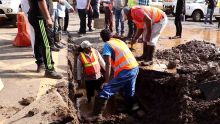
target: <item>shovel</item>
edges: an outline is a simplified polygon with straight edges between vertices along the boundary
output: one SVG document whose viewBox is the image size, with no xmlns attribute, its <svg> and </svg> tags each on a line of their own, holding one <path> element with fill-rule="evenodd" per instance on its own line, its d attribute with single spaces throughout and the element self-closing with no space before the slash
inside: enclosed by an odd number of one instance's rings
<svg viewBox="0 0 220 124">
<path fill-rule="evenodd" d="M 207 100 L 214 100 L 220 97 L 220 80 L 214 80 L 210 81 L 203 83 L 198 85 L 200 86 L 198 86 L 200 89 L 204 94 Z"/>
</svg>

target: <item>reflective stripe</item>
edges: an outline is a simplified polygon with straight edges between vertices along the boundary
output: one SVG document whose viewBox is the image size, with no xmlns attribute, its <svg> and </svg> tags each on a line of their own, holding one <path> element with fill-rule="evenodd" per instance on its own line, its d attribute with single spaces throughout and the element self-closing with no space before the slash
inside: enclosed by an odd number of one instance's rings
<svg viewBox="0 0 220 124">
<path fill-rule="evenodd" d="M 134 58 L 128 58 L 126 62 L 125 60 L 124 62 L 120 64 L 116 67 L 115 68 L 114 70 L 116 71 L 120 68 L 128 64 L 133 62 L 134 60 Z M 135 61 L 136 61 L 136 60 L 135 59 Z"/>
<path fill-rule="evenodd" d="M 162 9 L 160 12 L 160 9 L 154 7 L 146 6 L 140 6 L 142 7 L 138 6 L 134 6 L 134 7 L 131 8 L 134 9 L 144 9 L 145 13 L 150 17 L 153 23 L 156 23 L 160 21 L 163 16 L 162 13 Z"/>
<path fill-rule="evenodd" d="M 98 59 L 94 49 L 92 49 L 92 57 L 94 58 L 94 62 L 90 63 L 88 62 L 86 58 L 84 53 L 82 52 L 80 53 L 84 63 L 84 67 L 88 67 L 93 66 L 97 64 L 98 64 Z"/>
<path fill-rule="evenodd" d="M 44 43 L 45 46 L 46 56 L 47 65 L 48 69 L 53 69 L 53 66 L 51 62 L 51 56 L 50 45 L 49 44 L 47 35 L 45 30 L 44 21 L 43 20 L 39 20 L 39 23 L 40 29 Z"/>
</svg>

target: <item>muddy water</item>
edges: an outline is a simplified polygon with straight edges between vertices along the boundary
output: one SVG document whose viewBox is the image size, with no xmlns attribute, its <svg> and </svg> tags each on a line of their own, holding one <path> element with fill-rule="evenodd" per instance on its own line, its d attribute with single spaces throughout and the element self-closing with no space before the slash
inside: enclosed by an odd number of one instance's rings
<svg viewBox="0 0 220 124">
<path fill-rule="evenodd" d="M 171 40 L 167 38 L 175 35 L 175 28 L 174 24 L 171 23 L 170 22 L 162 33 L 160 39 L 160 40 L 157 47 L 159 49 L 165 49 L 175 47 L 179 45 L 179 44 L 183 44 L 187 42 L 195 39 L 198 40 L 203 40 L 214 43 L 218 46 L 220 46 L 220 29 L 217 28 L 217 25 L 203 25 L 203 23 L 184 22 L 183 23 L 183 29 L 182 38 L 180 39 L 175 39 Z"/>
</svg>

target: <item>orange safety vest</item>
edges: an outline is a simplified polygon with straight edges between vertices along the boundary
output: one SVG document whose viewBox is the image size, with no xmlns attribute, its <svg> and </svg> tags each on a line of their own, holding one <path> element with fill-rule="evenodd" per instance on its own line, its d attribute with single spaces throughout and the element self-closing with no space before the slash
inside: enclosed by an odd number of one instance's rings
<svg viewBox="0 0 220 124">
<path fill-rule="evenodd" d="M 134 14 L 136 13 L 132 12 L 133 11 L 135 11 L 137 9 L 143 9 L 146 14 L 150 17 L 153 23 L 157 23 L 160 22 L 161 19 L 164 18 L 164 14 L 163 16 L 164 12 L 163 11 L 155 7 L 147 6 L 134 6 L 134 8 L 133 6 L 131 10 L 131 14 L 132 18 L 135 18 L 135 15 Z"/>
<path fill-rule="evenodd" d="M 111 63 L 114 68 L 114 77 L 115 77 L 123 70 L 129 70 L 134 68 L 138 66 L 138 64 L 135 58 L 130 50 L 124 42 L 118 39 L 112 38 L 107 42 L 110 46 L 111 46 L 114 51 L 115 55 L 115 56 L 114 60 L 111 60 Z"/>
<path fill-rule="evenodd" d="M 91 58 L 87 56 L 82 52 L 80 52 L 81 61 L 84 67 L 84 71 L 86 75 L 93 75 L 99 73 L 101 68 L 99 63 L 97 54 L 96 50 L 92 48 Z"/>
</svg>

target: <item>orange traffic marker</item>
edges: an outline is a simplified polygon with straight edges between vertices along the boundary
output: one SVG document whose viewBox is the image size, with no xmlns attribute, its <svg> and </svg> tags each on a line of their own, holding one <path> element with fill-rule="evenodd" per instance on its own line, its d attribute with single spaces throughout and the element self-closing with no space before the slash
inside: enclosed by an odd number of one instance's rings
<svg viewBox="0 0 220 124">
<path fill-rule="evenodd" d="M 13 45 L 16 46 L 24 47 L 31 46 L 31 39 L 29 33 L 31 31 L 27 31 L 30 29 L 28 24 L 26 23 L 25 19 L 28 19 L 25 16 L 24 12 L 18 12 L 17 17 L 17 22 L 18 32 L 16 37 L 14 41 L 13 40 Z"/>
</svg>

